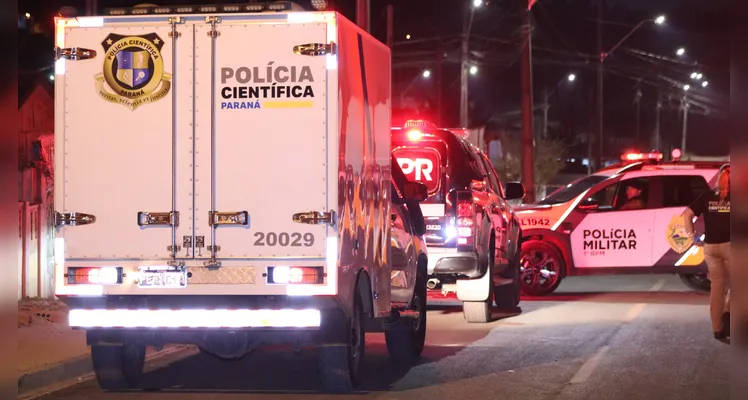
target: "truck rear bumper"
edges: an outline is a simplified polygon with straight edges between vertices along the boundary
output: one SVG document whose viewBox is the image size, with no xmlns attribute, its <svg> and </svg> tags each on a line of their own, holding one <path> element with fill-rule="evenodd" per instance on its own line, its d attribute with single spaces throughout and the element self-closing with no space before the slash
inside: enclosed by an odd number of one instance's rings
<svg viewBox="0 0 748 400">
<path fill-rule="evenodd" d="M 76 297 L 63 299 L 70 307 L 70 325 L 75 329 L 87 330 L 88 345 L 99 345 L 131 343 L 150 346 L 160 346 L 168 344 L 192 344 L 224 357 L 238 357 L 259 346 L 284 344 L 298 346 L 306 346 L 324 344 L 343 344 L 347 342 L 347 317 L 333 296 L 311 296 L 302 298 L 294 296 L 106 296 L 93 298 Z"/>
<path fill-rule="evenodd" d="M 474 252 L 459 252 L 453 248 L 438 248 L 430 247 L 428 250 L 428 273 L 430 276 L 449 275 L 460 275 L 471 279 L 480 277 L 483 275 L 480 269 L 477 254 Z"/>
</svg>

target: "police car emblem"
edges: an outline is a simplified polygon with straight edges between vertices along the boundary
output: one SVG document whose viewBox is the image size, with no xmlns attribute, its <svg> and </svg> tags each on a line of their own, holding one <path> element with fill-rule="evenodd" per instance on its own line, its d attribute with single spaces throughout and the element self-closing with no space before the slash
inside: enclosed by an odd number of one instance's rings
<svg viewBox="0 0 748 400">
<path fill-rule="evenodd" d="M 105 53 L 103 72 L 95 76 L 97 90 L 103 99 L 113 103 L 121 104 L 133 110 L 144 104 L 155 102 L 168 94 L 171 86 L 171 75 L 164 72 L 164 64 L 161 52 L 164 42 L 156 33 L 137 36 L 127 36 L 110 33 L 102 43 Z"/>
<path fill-rule="evenodd" d="M 679 215 L 674 215 L 668 225 L 666 234 L 667 240 L 673 250 L 680 254 L 692 247 L 695 238 L 687 236 L 686 226 L 683 217 Z"/>
</svg>

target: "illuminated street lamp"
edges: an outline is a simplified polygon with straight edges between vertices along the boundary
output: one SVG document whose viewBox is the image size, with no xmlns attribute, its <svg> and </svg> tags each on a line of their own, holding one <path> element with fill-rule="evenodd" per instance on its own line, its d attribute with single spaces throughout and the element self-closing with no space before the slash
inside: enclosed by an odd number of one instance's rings
<svg viewBox="0 0 748 400">
<path fill-rule="evenodd" d="M 476 75 L 478 71 L 478 70 L 477 66 L 471 66 L 469 70 L 469 73 L 472 75 Z"/>
<path fill-rule="evenodd" d="M 31 14 L 29 13 L 25 13 L 25 17 L 28 19 L 32 18 L 31 17 Z"/>
<path fill-rule="evenodd" d="M 410 34 L 406 34 L 406 40 L 408 40 L 412 37 L 411 36 Z"/>
<path fill-rule="evenodd" d="M 708 85 L 708 81 L 704 81 L 703 83 L 702 81 L 702 87 L 707 87 Z"/>
<path fill-rule="evenodd" d="M 473 0 L 473 7 L 477 8 L 482 6 L 483 2 L 482 0 Z"/>
<path fill-rule="evenodd" d="M 568 79 L 569 82 L 573 82 L 576 78 L 575 74 L 569 74 L 567 79 Z"/>
<path fill-rule="evenodd" d="M 429 78 L 431 74 L 431 71 L 427 69 L 423 71 L 422 76 L 425 78 Z"/>
<path fill-rule="evenodd" d="M 687 85 L 684 85 L 683 89 L 685 90 L 683 91 L 688 91 L 690 89 L 690 85 L 686 84 Z"/>
<path fill-rule="evenodd" d="M 678 48 L 676 52 L 677 55 L 679 56 L 683 56 L 685 53 L 685 49 L 683 48 Z"/>
<path fill-rule="evenodd" d="M 661 15 L 656 18 L 655 18 L 654 22 L 659 25 L 662 25 L 666 20 L 666 19 L 664 15 Z"/>
</svg>

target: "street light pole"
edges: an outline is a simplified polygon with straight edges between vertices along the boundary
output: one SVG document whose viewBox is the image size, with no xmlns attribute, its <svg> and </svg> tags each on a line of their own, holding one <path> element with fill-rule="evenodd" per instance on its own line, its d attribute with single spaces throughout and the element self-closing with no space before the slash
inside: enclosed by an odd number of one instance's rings
<svg viewBox="0 0 748 400">
<path fill-rule="evenodd" d="M 521 67 L 522 119 L 522 157 L 521 170 L 522 182 L 526 190 L 525 202 L 529 204 L 534 203 L 535 199 L 534 154 L 534 139 L 533 119 L 534 115 L 533 106 L 532 58 L 531 49 L 531 17 L 530 12 L 533 2 L 530 0 L 524 3 L 521 11 L 523 19 L 522 30 Z"/>
<path fill-rule="evenodd" d="M 597 83 L 598 88 L 597 99 L 597 112 L 598 148 L 598 152 L 595 165 L 597 169 L 601 169 L 604 149 L 604 137 L 603 94 L 603 64 L 605 57 L 602 48 L 602 13 L 604 0 L 598 0 L 597 35 L 597 45 L 600 56 L 600 60 L 598 64 L 597 73 Z"/>
<path fill-rule="evenodd" d="M 468 95 L 469 90 L 468 85 L 468 64 L 469 38 L 474 14 L 475 6 L 471 6 L 465 27 L 462 39 L 461 60 L 461 72 L 460 81 L 461 85 L 460 102 L 460 123 L 461 127 L 468 127 L 469 122 L 468 117 L 468 104 L 469 100 Z"/>
<path fill-rule="evenodd" d="M 681 154 L 686 155 L 687 130 L 688 116 L 689 105 L 685 94 L 682 99 L 683 117 L 682 135 L 681 142 Z"/>
<path fill-rule="evenodd" d="M 370 0 L 356 0 L 356 22 L 358 26 L 366 32 L 370 32 Z"/>
</svg>

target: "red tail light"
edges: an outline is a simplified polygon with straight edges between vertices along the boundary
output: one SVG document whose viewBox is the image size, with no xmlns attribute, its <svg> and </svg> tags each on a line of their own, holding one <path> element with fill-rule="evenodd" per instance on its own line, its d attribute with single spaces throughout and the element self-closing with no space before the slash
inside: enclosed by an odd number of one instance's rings
<svg viewBox="0 0 748 400">
<path fill-rule="evenodd" d="M 473 204 L 472 199 L 458 199 L 456 206 L 457 208 L 456 218 L 457 238 L 457 245 L 472 245 L 473 243 L 475 212 L 474 204 Z"/>
<path fill-rule="evenodd" d="M 323 267 L 298 267 L 276 266 L 274 267 L 268 267 L 267 280 L 269 284 L 320 284 L 324 283 L 324 272 Z"/>
<path fill-rule="evenodd" d="M 66 275 L 68 284 L 94 284 L 98 285 L 107 284 L 122 284 L 123 272 L 122 267 L 69 267 Z"/>
</svg>

